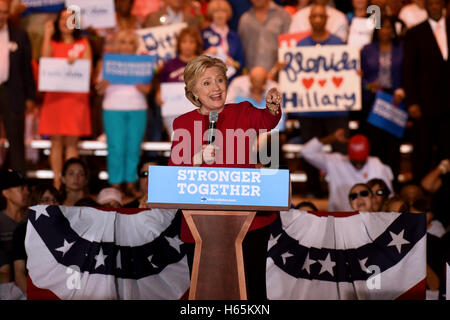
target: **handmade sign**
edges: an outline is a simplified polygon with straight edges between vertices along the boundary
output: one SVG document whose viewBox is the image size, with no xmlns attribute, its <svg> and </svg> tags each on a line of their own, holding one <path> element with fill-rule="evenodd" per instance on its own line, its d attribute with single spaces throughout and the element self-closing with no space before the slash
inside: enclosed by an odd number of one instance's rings
<svg viewBox="0 0 450 320">
<path fill-rule="evenodd" d="M 279 48 L 286 47 L 296 47 L 298 42 L 305 38 L 311 34 L 311 31 L 303 31 L 305 32 L 290 33 L 284 34 L 280 34 L 278 38 L 278 46 Z"/>
<path fill-rule="evenodd" d="M 187 26 L 186 23 L 181 23 L 177 24 L 173 24 L 165 26 L 161 26 L 137 30 L 136 32 L 140 37 L 140 44 L 137 53 L 142 54 L 154 55 L 156 60 L 156 64 L 159 65 L 176 56 L 176 49 L 177 35 L 179 34 L 180 30 Z"/>
<path fill-rule="evenodd" d="M 112 28 L 116 26 L 116 18 L 114 0 L 66 0 L 66 5 L 69 9 L 70 6 L 76 6 L 80 8 L 81 18 L 81 28 L 85 29 L 89 27 L 96 28 Z"/>
<path fill-rule="evenodd" d="M 89 92 L 90 86 L 90 80 L 91 62 L 87 59 L 77 59 L 73 64 L 69 64 L 66 58 L 41 58 L 39 64 L 39 91 L 52 92 Z"/>
<path fill-rule="evenodd" d="M 103 60 L 103 78 L 114 84 L 129 84 L 131 85 L 139 83 L 150 83 L 154 75 L 155 63 L 155 56 L 139 55 L 130 55 L 106 53 Z"/>
<path fill-rule="evenodd" d="M 386 131 L 390 133 L 398 138 L 402 138 L 405 130 L 408 118 L 408 113 L 405 108 L 404 104 L 397 106 L 393 105 L 393 96 L 387 93 L 382 91 L 378 91 L 376 97 L 374 104 L 370 113 L 368 117 L 367 121 L 374 126 Z"/>
<path fill-rule="evenodd" d="M 284 112 L 319 112 L 342 111 L 352 111 L 361 109 L 361 78 L 357 71 L 360 64 L 359 49 L 344 45 L 335 45 L 331 46 L 293 47 L 279 48 L 279 60 L 287 65 L 280 71 L 279 80 L 283 96 L 283 104 Z"/>
</svg>

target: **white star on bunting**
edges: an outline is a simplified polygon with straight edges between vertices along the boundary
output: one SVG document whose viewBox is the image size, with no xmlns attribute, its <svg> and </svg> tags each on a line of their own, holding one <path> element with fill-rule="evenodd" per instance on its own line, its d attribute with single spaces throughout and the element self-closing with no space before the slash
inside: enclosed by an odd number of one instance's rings
<svg viewBox="0 0 450 320">
<path fill-rule="evenodd" d="M 367 256 L 365 259 L 359 260 L 360 266 L 362 271 L 368 273 L 369 273 L 367 268 L 366 265 L 368 258 Z"/>
<path fill-rule="evenodd" d="M 315 263 L 317 263 L 317 261 L 315 260 L 310 259 L 309 256 L 309 251 L 308 253 L 302 268 L 301 270 L 306 270 L 309 275 L 310 273 L 310 266 Z"/>
<path fill-rule="evenodd" d="M 283 261 L 283 265 L 287 264 L 286 263 L 286 259 L 293 256 L 294 255 L 288 252 L 286 252 L 281 255 Z"/>
<path fill-rule="evenodd" d="M 392 238 L 392 241 L 387 245 L 390 246 L 395 246 L 400 254 L 401 252 L 401 246 L 404 244 L 409 244 L 410 242 L 403 238 L 403 235 L 405 230 L 404 229 L 397 235 L 390 231 L 390 234 Z"/>
<path fill-rule="evenodd" d="M 105 265 L 105 260 L 108 256 L 109 255 L 104 255 L 103 252 L 102 248 L 100 248 L 99 254 L 95 256 L 96 263 L 95 268 L 96 270 L 99 266 L 104 265 Z"/>
<path fill-rule="evenodd" d="M 67 251 L 69 251 L 71 247 L 75 242 L 75 241 L 70 243 L 68 242 L 64 239 L 63 246 L 55 249 L 55 251 L 63 252 L 62 253 L 64 258 L 64 254 L 65 255 Z"/>
<path fill-rule="evenodd" d="M 319 275 L 325 272 L 325 271 L 330 273 L 333 277 L 334 275 L 333 267 L 337 264 L 333 260 L 332 262 L 331 257 L 329 252 L 325 260 L 318 260 L 318 261 L 322 266 L 321 265 L 321 270 L 319 273 Z"/>
<path fill-rule="evenodd" d="M 168 241 L 170 246 L 172 247 L 180 253 L 181 252 L 180 247 L 180 246 L 182 243 L 180 239 L 177 236 L 173 238 L 167 237 L 164 238 Z"/>
<path fill-rule="evenodd" d="M 116 257 L 116 267 L 117 269 L 121 269 L 122 268 L 121 263 L 121 254 L 119 249 Z"/>
<path fill-rule="evenodd" d="M 271 233 L 270 236 L 269 243 L 273 241 L 275 242 L 267 249 L 270 250 L 278 241 L 278 240 L 282 234 L 281 232 L 278 236 L 274 237 L 273 236 Z"/>
<path fill-rule="evenodd" d="M 47 209 L 48 206 L 37 206 L 32 209 L 35 211 L 35 221 L 37 221 L 40 216 L 43 215 L 49 217 L 49 215 L 46 209 Z"/>
<path fill-rule="evenodd" d="M 153 255 L 150 255 L 148 258 L 149 261 L 154 268 L 158 268 L 158 266 L 152 263 Z"/>
</svg>

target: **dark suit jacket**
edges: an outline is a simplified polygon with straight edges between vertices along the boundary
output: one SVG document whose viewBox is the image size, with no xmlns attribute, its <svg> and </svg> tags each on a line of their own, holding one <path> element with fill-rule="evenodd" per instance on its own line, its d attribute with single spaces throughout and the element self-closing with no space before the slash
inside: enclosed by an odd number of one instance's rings
<svg viewBox="0 0 450 320">
<path fill-rule="evenodd" d="M 428 20 L 410 29 L 405 36 L 404 51 L 404 87 L 406 94 L 406 105 L 419 104 L 423 115 L 428 116 L 439 115 L 445 113 L 450 113 L 450 66 L 449 62 L 444 60 Z M 450 31 L 449 20 L 447 18 L 446 23 L 447 40 L 450 45 Z"/>
<path fill-rule="evenodd" d="M 368 84 L 377 80 L 379 71 L 379 55 L 380 51 L 378 42 L 371 43 L 363 47 L 361 54 L 361 66 L 363 73 L 362 86 L 363 84 L 363 95 L 365 100 L 371 100 L 374 95 L 369 91 L 365 89 Z M 402 87 L 403 55 L 403 47 L 399 44 L 394 44 L 392 48 L 391 57 L 391 69 L 392 91 Z"/>
<path fill-rule="evenodd" d="M 16 50 L 14 51 L 10 49 L 10 59 L 9 78 L 6 84 L 8 92 L 9 108 L 15 113 L 22 113 L 25 109 L 25 101 L 29 99 L 34 100 L 36 91 L 31 64 L 31 47 L 28 35 L 24 31 L 14 28 L 9 25 L 8 27 L 9 33 L 9 42 L 17 44 Z"/>
</svg>

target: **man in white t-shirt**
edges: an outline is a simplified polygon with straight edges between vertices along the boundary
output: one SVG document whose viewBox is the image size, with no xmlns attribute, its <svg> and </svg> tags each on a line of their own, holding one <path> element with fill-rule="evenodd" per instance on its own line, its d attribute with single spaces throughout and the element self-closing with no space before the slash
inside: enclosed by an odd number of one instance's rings
<svg viewBox="0 0 450 320">
<path fill-rule="evenodd" d="M 326 7 L 327 20 L 326 25 L 326 30 L 332 34 L 340 38 L 344 42 L 346 42 L 348 34 L 349 27 L 347 18 L 344 13 L 328 5 L 329 0 L 314 0 L 312 5 L 310 5 L 300 10 L 292 16 L 292 19 L 289 30 L 289 33 L 294 33 L 308 31 L 312 29 L 309 19 L 311 8 L 315 5 L 322 5 Z"/>
<path fill-rule="evenodd" d="M 369 156 L 370 147 L 368 139 L 362 135 L 355 135 L 348 140 L 348 155 L 344 155 L 340 153 L 324 153 L 323 148 L 324 144 L 328 144 L 336 142 L 345 143 L 347 140 L 345 134 L 345 130 L 341 128 L 328 136 L 320 139 L 314 138 L 307 142 L 302 150 L 302 154 L 307 161 L 317 168 L 326 172 L 328 178 L 329 192 L 329 211 L 353 211 L 348 200 L 348 194 L 351 187 L 357 183 L 365 183 L 371 179 L 376 178 L 383 179 L 392 193 L 392 187 L 393 174 L 390 167 L 384 164 L 376 157 Z"/>
</svg>

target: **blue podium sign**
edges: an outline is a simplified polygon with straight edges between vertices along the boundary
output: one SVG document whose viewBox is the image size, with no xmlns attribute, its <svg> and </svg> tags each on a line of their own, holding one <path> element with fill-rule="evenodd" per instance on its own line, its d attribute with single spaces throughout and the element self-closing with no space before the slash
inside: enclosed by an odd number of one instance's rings
<svg viewBox="0 0 450 320">
<path fill-rule="evenodd" d="M 290 181 L 289 170 L 275 169 L 256 169 L 196 167 L 162 166 L 149 166 L 148 204 L 155 208 L 202 209 L 213 209 L 236 210 L 248 209 L 257 210 L 288 210 L 290 206 Z"/>
</svg>

